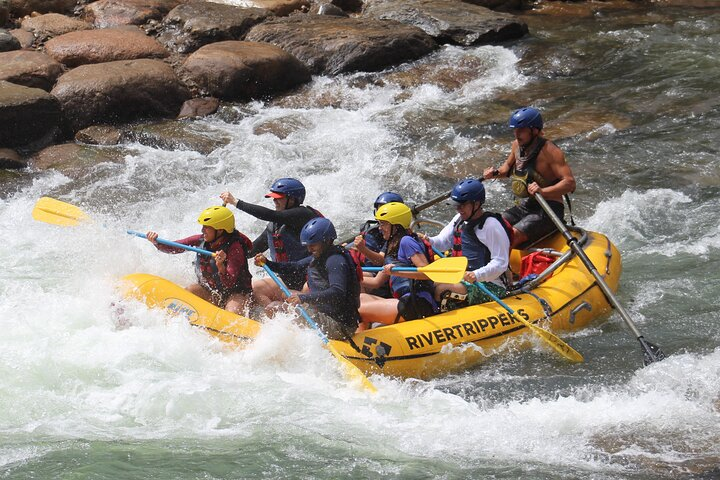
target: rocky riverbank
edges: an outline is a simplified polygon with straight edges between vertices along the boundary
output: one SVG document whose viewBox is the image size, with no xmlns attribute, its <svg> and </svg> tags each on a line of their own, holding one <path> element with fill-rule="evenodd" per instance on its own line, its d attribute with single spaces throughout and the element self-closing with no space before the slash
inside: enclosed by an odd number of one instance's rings
<svg viewBox="0 0 720 480">
<path fill-rule="evenodd" d="M 310 81 L 313 75 L 332 75 L 360 71 L 377 71 L 421 58 L 445 43 L 466 46 L 515 40 L 528 33 L 528 26 L 508 11 L 529 7 L 524 0 L 355 0 L 227 0 L 223 3 L 194 0 L 101 0 L 92 2 L 71 0 L 0 0 L 0 51 L 0 167 L 9 168 L 53 166 L 59 151 L 76 154 L 83 145 L 55 145 L 64 143 L 109 145 L 147 139 L 147 134 L 138 134 L 138 121 L 183 118 L 213 114 L 222 103 L 272 98 Z M 164 141 L 156 128 L 153 143 L 160 146 L 178 143 Z M 192 143 L 190 147 L 207 152 L 206 142 Z"/>
</svg>

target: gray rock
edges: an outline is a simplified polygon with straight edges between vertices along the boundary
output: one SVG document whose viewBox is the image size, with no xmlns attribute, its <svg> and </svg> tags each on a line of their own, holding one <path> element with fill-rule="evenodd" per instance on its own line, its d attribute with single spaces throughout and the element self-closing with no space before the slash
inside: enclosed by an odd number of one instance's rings
<svg viewBox="0 0 720 480">
<path fill-rule="evenodd" d="M 207 45 L 190 55 L 181 67 L 187 83 L 195 85 L 203 94 L 231 100 L 242 100 L 261 97 L 274 93 L 287 90 L 310 80 L 311 76 L 309 70 L 296 58 L 278 47 L 265 43 L 237 41 L 227 41 Z"/>
<path fill-rule="evenodd" d="M 127 141 L 135 141 L 141 144 L 165 150 L 175 150 L 194 151 L 206 155 L 218 148 L 228 145 L 232 139 L 228 136 L 222 136 L 217 132 L 203 132 L 196 123 L 177 121 L 165 121 L 134 126 L 124 134 Z"/>
<path fill-rule="evenodd" d="M 0 53 L 0 80 L 8 81 L 16 84 L 34 88 L 40 88 L 47 91 L 51 90 L 57 79 L 63 72 L 63 68 L 61 64 L 44 54 L 36 51 L 19 50 L 17 51 Z"/>
<path fill-rule="evenodd" d="M 62 107 L 64 126 L 71 132 L 75 132 L 92 124 L 126 122 L 141 118 L 164 117 L 176 117 L 182 104 L 189 96 L 187 89 L 180 83 L 170 66 L 159 60 L 141 59 L 80 66 L 61 76 L 51 93 L 58 99 Z"/>
<path fill-rule="evenodd" d="M 495 12 L 486 8 L 453 0 L 367 0 L 362 14 L 373 18 L 393 20 L 418 27 L 441 43 L 451 43 L 465 46 L 494 43 L 519 38 L 528 33 L 528 28 L 526 24 L 510 14 Z"/>
<path fill-rule="evenodd" d="M 45 46 L 46 53 L 56 60 L 70 67 L 92 63 L 101 63 L 122 60 L 129 60 L 143 58 L 163 58 L 169 55 L 163 46 L 154 39 L 148 36 L 140 29 L 136 27 L 126 27 L 122 28 L 112 28 L 71 32 L 49 40 Z"/>
<path fill-rule="evenodd" d="M 182 0 L 100 0 L 89 4 L 84 7 L 84 14 L 87 20 L 92 23 L 97 27 L 102 28 L 125 25 L 141 25 L 146 23 L 151 20 L 160 20 L 171 10 L 184 1 Z"/>
<path fill-rule="evenodd" d="M 21 45 L 17 38 L 16 38 L 8 31 L 4 29 L 0 29 L 0 52 L 4 52 L 16 50 L 20 49 Z"/>
<path fill-rule="evenodd" d="M 310 0 L 243 0 L 242 4 L 246 7 L 250 7 L 266 9 L 270 11 L 275 15 L 280 16 L 287 16 L 300 11 L 307 11 L 310 6 Z"/>
<path fill-rule="evenodd" d="M 169 47 L 181 53 L 190 53 L 207 44 L 227 40 L 241 40 L 250 28 L 272 15 L 268 10 L 256 8 L 245 8 L 229 5 L 210 2 L 193 2 L 180 5 L 172 10 L 163 21 L 163 31 L 158 38 Z"/>
<path fill-rule="evenodd" d="M 59 132 L 60 118 L 60 106 L 57 100 L 48 93 L 41 89 L 25 87 L 4 81 L 0 81 L 0 147 L 25 146 L 31 144 L 46 145 L 53 141 Z"/>
<path fill-rule="evenodd" d="M 267 21 L 253 28 L 246 37 L 247 41 L 266 42 L 279 46 L 303 62 L 315 74 L 336 74 L 354 71 L 375 71 L 422 57 L 435 49 L 436 45 L 432 38 L 419 28 L 390 20 L 380 20 L 369 18 L 346 18 L 311 15 L 297 16 Z"/>
<path fill-rule="evenodd" d="M 98 164 L 108 162 L 121 163 L 127 153 L 124 149 L 116 147 L 107 147 L 70 143 L 51 146 L 35 154 L 30 161 L 32 167 L 39 170 L 46 170 L 51 169 L 56 170 L 71 178 L 80 178 L 94 166 Z"/>
<path fill-rule="evenodd" d="M 348 14 L 339 7 L 334 5 L 330 3 L 320 3 L 322 4 L 317 4 L 312 7 L 311 8 L 309 13 L 313 14 L 322 15 L 326 15 L 342 17 L 348 17 Z"/>
<path fill-rule="evenodd" d="M 27 163 L 23 161 L 19 154 L 13 150 L 10 149 L 0 148 L 0 169 L 22 169 L 27 167 Z"/>
</svg>

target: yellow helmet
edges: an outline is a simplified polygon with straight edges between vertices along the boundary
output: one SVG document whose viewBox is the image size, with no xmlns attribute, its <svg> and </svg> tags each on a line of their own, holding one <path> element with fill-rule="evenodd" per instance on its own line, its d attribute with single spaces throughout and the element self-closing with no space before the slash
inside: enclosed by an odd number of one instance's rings
<svg viewBox="0 0 720 480">
<path fill-rule="evenodd" d="M 235 228 L 235 221 L 233 213 L 228 208 L 221 206 L 212 206 L 203 211 L 198 218 L 198 223 L 205 226 L 209 226 L 217 230 L 224 230 L 229 233 L 233 232 Z"/>
<path fill-rule="evenodd" d="M 403 203 L 397 202 L 390 202 L 381 206 L 376 210 L 375 215 L 376 220 L 389 222 L 390 224 L 403 226 L 405 229 L 409 229 L 412 219 L 412 213 L 410 208 Z"/>
</svg>

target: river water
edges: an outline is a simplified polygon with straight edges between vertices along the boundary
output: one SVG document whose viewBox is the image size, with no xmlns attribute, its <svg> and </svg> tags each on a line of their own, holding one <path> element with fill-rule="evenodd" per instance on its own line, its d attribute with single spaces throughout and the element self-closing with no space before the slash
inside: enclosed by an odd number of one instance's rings
<svg viewBox="0 0 720 480">
<path fill-rule="evenodd" d="M 54 172 L 29 172 L 4 185 L 0 211 L 2 270 L 0 281 L 0 477 L 77 479 L 146 478 L 437 478 L 637 479 L 720 478 L 720 257 L 718 132 L 720 128 L 720 10 L 603 3 L 573 5 L 524 16 L 532 35 L 511 45 L 462 49 L 448 46 L 422 61 L 387 72 L 315 79 L 307 88 L 271 102 L 240 105 L 191 126 L 199 132 L 232 140 L 206 157 L 193 151 L 165 151 L 129 144 L 124 162 L 102 164 L 73 179 Z M 579 182 L 572 207 L 579 225 L 607 233 L 623 254 L 624 271 L 618 297 L 646 337 L 670 356 L 644 369 L 639 345 L 617 314 L 584 331 L 561 336 L 585 356 L 585 364 L 570 365 L 542 346 L 496 358 L 471 371 L 426 382 L 373 376 L 380 393 L 374 397 L 349 388 L 317 337 L 281 318 L 267 324 L 259 338 L 245 350 L 230 349 L 180 321 L 134 303 L 124 305 L 129 328 L 118 328 L 112 304 L 120 300 L 115 288 L 122 274 L 152 272 L 185 285 L 193 278 L 190 255 L 161 255 L 142 240 L 124 235 L 124 229 L 154 230 L 171 239 L 197 232 L 196 215 L 228 188 L 239 198 L 259 203 L 273 177 L 295 176 L 307 183 L 309 204 L 323 210 L 345 235 L 367 218 L 375 195 L 391 188 L 417 204 L 447 190 L 455 180 L 504 160 L 512 134 L 505 126 L 510 109 L 530 102 L 544 110 L 548 135 L 563 148 Z M 88 227 L 62 228 L 31 221 L 32 206 L 43 194 L 79 205 L 96 220 Z M 501 210 L 511 202 L 506 183 L 489 182 L 489 209 Z M 253 237 L 263 226 L 248 216 L 238 216 L 240 229 Z M 440 204 L 426 215 L 446 221 L 453 212 Z"/>
</svg>

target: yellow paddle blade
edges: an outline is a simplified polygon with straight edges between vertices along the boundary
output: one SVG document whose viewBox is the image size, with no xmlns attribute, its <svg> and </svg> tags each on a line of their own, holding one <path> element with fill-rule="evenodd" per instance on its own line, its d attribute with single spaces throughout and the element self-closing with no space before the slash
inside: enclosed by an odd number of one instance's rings
<svg viewBox="0 0 720 480">
<path fill-rule="evenodd" d="M 63 226 L 76 226 L 82 222 L 89 221 L 90 217 L 77 206 L 48 197 L 42 197 L 37 202 L 32 212 L 32 216 L 36 220 L 51 224 Z"/>
<path fill-rule="evenodd" d="M 430 264 L 423 267 L 418 267 L 418 272 L 422 272 L 432 281 L 440 283 L 457 283 L 462 280 L 466 272 L 468 261 L 466 257 L 446 257 L 441 258 Z"/>
<path fill-rule="evenodd" d="M 521 322 L 535 333 L 545 340 L 551 347 L 570 361 L 578 363 L 584 362 L 584 359 L 582 355 L 549 331 L 543 329 L 533 324 L 518 316 L 512 316 Z"/>
<path fill-rule="evenodd" d="M 326 345 L 329 351 L 339 360 L 343 367 L 346 376 L 352 383 L 360 385 L 365 389 L 373 393 L 377 393 L 377 389 L 362 371 L 345 357 L 340 354 L 332 344 L 328 342 Z"/>
</svg>

